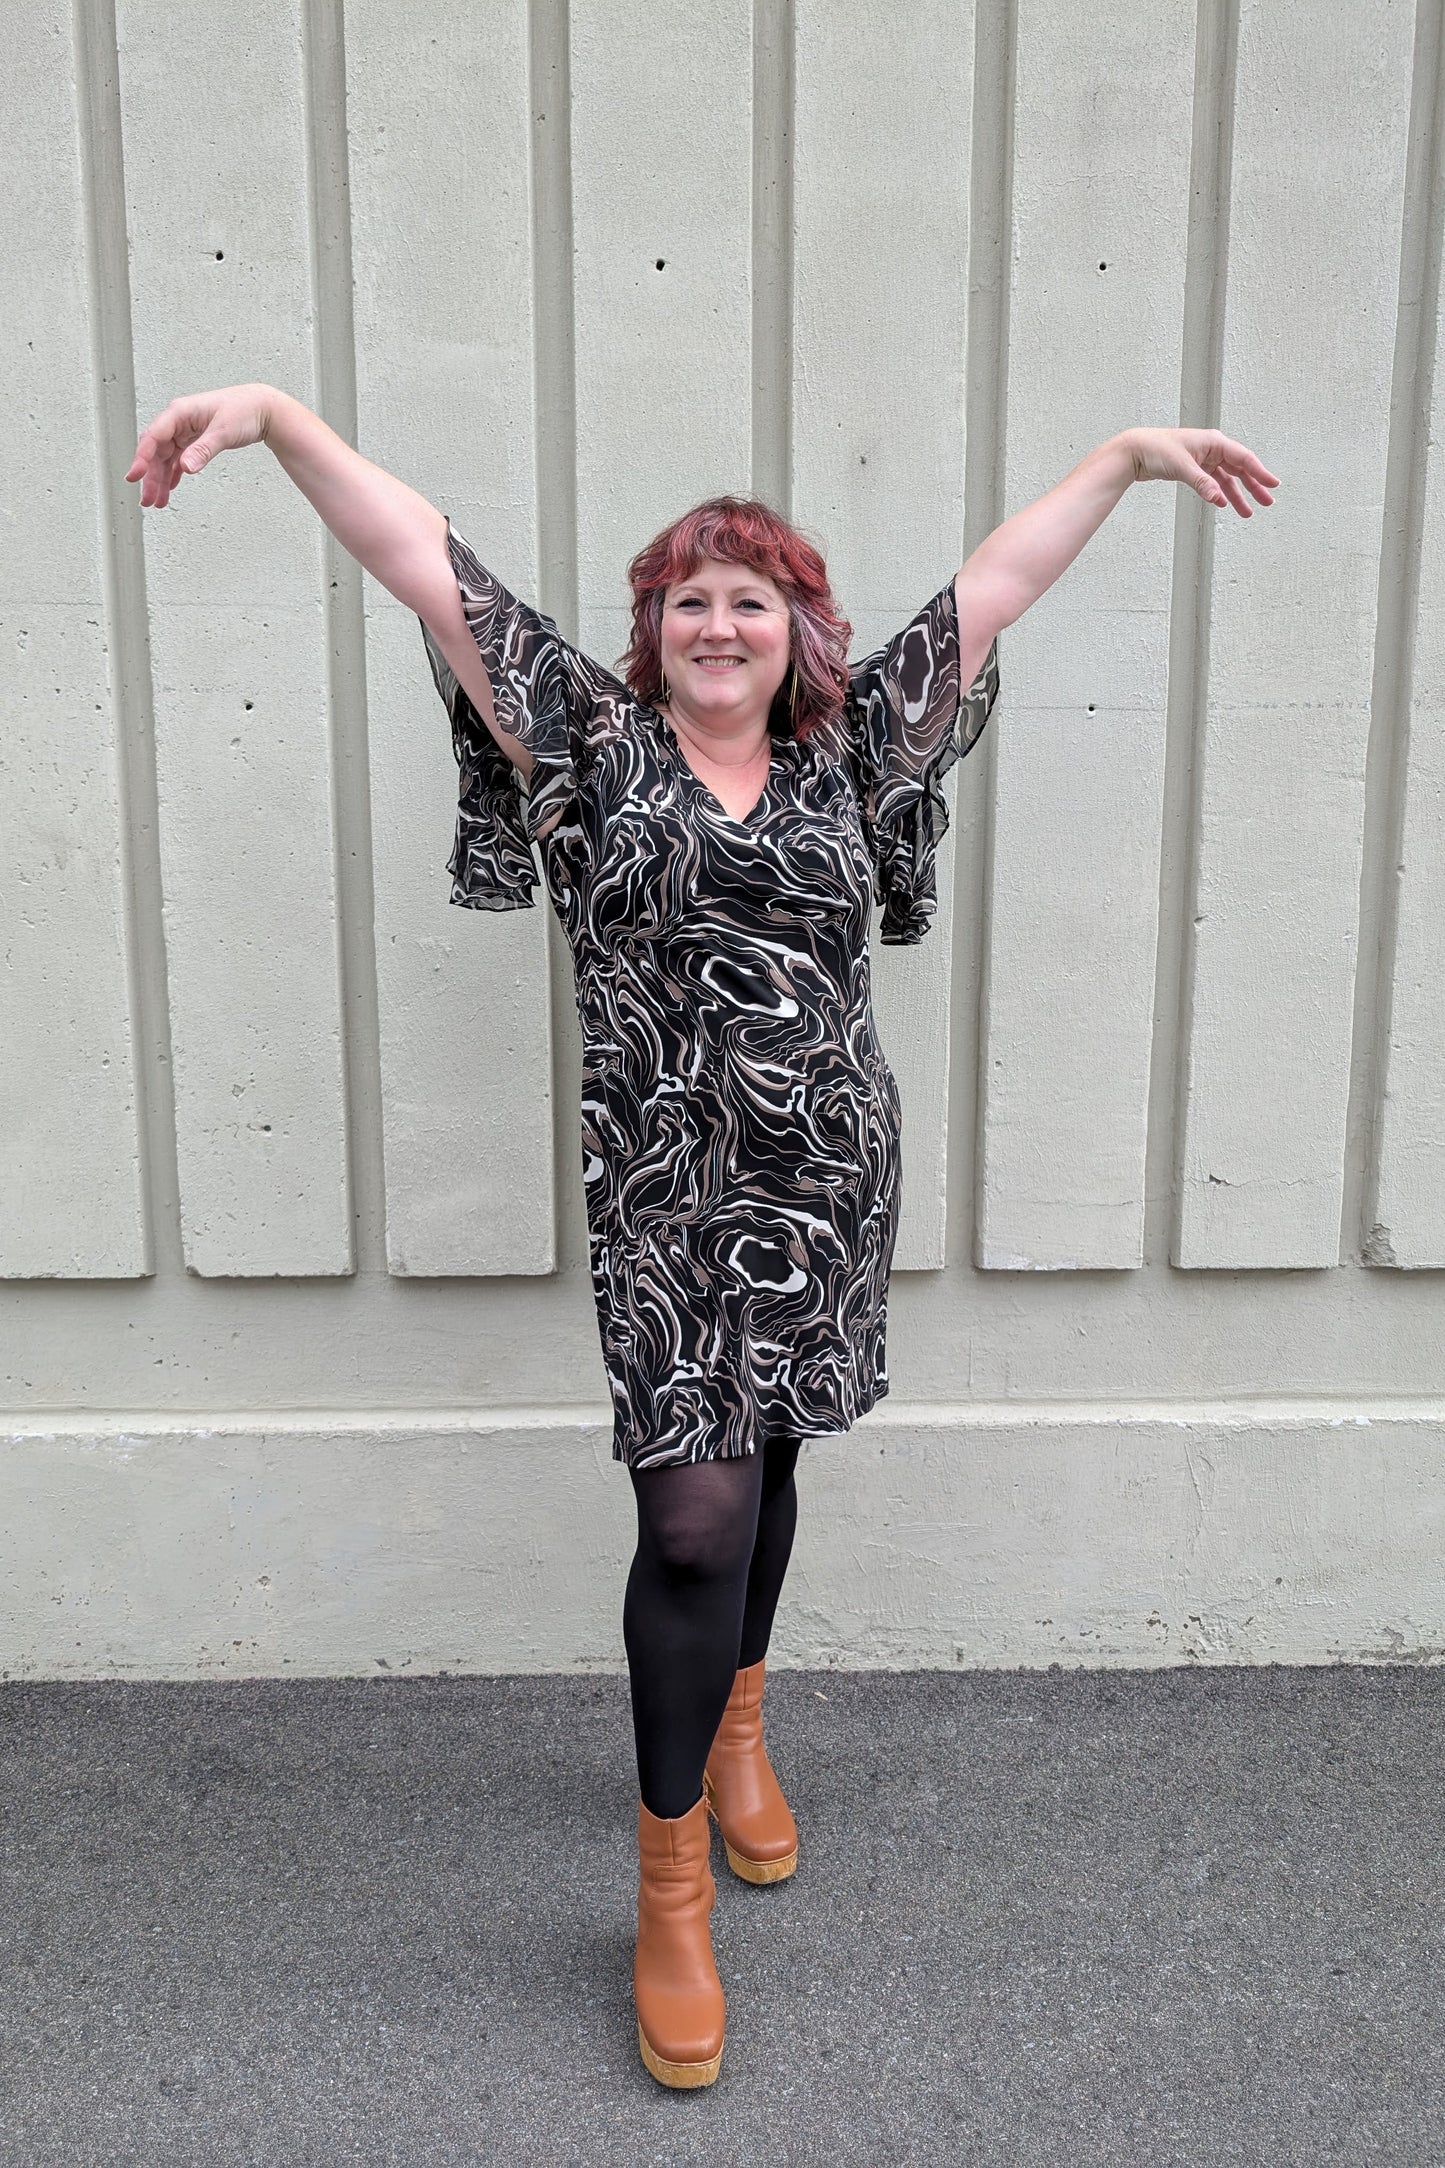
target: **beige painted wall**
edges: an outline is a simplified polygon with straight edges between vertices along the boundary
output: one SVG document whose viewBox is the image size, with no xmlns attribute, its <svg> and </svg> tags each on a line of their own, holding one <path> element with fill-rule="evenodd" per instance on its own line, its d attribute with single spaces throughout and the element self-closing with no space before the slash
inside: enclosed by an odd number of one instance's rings
<svg viewBox="0 0 1445 2168">
<path fill-rule="evenodd" d="M 184 9 L 25 0 L 3 90 L 9 460 L 0 533 L 0 984 L 0 1676 L 619 1667 L 631 1490 L 611 1451 L 578 1176 L 576 1026 L 565 947 L 546 913 L 463 913 L 446 901 L 456 772 L 416 620 L 359 572 L 263 449 L 225 459 L 157 514 L 123 480 L 139 425 L 179 390 L 253 377 L 285 386 L 443 509 L 500 574 L 610 662 L 623 644 L 625 557 L 666 517 L 714 487 L 758 488 L 824 541 L 861 650 L 905 620 L 983 534 L 1129 421 L 1220 423 L 1284 477 L 1276 508 L 1246 524 L 1172 488 L 1133 489 L 1074 568 L 1001 643 L 1003 693 L 982 747 L 952 775 L 938 919 L 921 948 L 873 950 L 879 1025 L 905 1097 L 906 1202 L 891 1307 L 891 1398 L 847 1436 L 809 1446 L 778 1660 L 870 1665 L 1436 1659 L 1445 1656 L 1445 972 L 1445 367 L 1441 367 L 1441 23 L 1423 0 L 1103 0 L 1085 12 L 1028 0 L 473 1 L 426 8 L 273 0 L 208 22 L 204 68 Z"/>
</svg>

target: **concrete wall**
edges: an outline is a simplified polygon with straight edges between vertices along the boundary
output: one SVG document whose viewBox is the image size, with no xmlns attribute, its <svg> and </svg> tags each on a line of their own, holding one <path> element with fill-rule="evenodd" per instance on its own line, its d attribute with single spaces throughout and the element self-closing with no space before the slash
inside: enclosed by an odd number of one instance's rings
<svg viewBox="0 0 1445 2168">
<path fill-rule="evenodd" d="M 611 1437 L 587 1268 L 577 1140 L 578 1045 L 565 947 L 546 913 L 463 913 L 446 902 L 456 769 L 414 618 L 360 573 L 263 449 L 230 458 L 144 517 L 124 476 L 140 424 L 179 390 L 255 377 L 285 386 L 443 509 L 504 578 L 610 661 L 623 642 L 625 556 L 669 515 L 712 488 L 757 487 L 825 541 L 862 649 L 904 620 L 987 531 L 1130 421 L 1219 423 L 1284 477 L 1276 508 L 1245 523 L 1171 487 L 1133 489 L 1075 567 L 1001 643 L 1004 691 L 982 748 L 953 774 L 939 918 L 919 949 L 874 949 L 879 1024 L 905 1096 L 907 1196 L 891 1308 L 892 1397 L 846 1437 L 811 1443 L 776 1660 L 869 1665 L 1439 1659 L 1445 1652 L 1445 755 L 1441 21 L 1425 0 L 1104 0 L 1084 11 L 1033 0 L 471 0 L 410 11 L 366 0 L 260 0 L 241 18 L 129 0 L 17 0 L 3 127 L 8 462 L 0 536 L 4 1030 L 0 1043 L 0 1675 L 77 1676 L 617 1667 L 632 1501 Z"/>
</svg>

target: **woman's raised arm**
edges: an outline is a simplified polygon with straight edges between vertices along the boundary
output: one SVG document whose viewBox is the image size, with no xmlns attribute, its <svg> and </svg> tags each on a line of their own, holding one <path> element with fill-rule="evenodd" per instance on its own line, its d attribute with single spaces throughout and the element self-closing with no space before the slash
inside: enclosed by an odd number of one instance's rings
<svg viewBox="0 0 1445 2168">
<path fill-rule="evenodd" d="M 184 477 L 200 472 L 217 453 L 264 441 L 343 547 L 380 583 L 421 620 L 481 718 L 513 764 L 530 777 L 532 752 L 497 723 L 491 684 L 466 621 L 449 550 L 447 519 L 426 498 L 355 451 L 322 419 L 289 394 L 268 385 L 253 383 L 182 396 L 170 402 L 142 433 L 126 481 L 140 481 L 142 506 L 164 508 Z"/>
<path fill-rule="evenodd" d="M 1000 630 L 1016 621 L 1065 571 L 1134 481 L 1168 478 L 1189 484 L 1209 504 L 1233 507 L 1243 518 L 1253 516 L 1243 492 L 1246 486 L 1259 504 L 1268 506 L 1279 480 L 1243 445 L 1211 429 L 1138 427 L 1124 430 L 1095 448 L 1056 486 L 1004 522 L 984 539 L 958 572 L 955 587 L 960 628 L 962 681 L 968 685 Z"/>
<path fill-rule="evenodd" d="M 163 509 L 183 478 L 201 471 L 216 454 L 263 440 L 344 548 L 382 585 L 424 619 L 446 606 L 455 585 L 447 557 L 445 517 L 415 490 L 361 456 L 312 411 L 290 395 L 266 384 L 248 384 L 181 396 L 170 402 L 142 433 L 126 481 L 141 481 L 141 505 Z"/>
</svg>

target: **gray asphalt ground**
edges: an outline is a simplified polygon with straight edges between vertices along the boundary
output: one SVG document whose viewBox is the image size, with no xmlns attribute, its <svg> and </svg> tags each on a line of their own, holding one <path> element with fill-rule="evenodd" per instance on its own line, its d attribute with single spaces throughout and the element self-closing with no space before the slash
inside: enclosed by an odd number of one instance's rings
<svg viewBox="0 0 1445 2168">
<path fill-rule="evenodd" d="M 708 2091 L 668 2093 L 639 2062 L 631 2000 L 636 1795 L 625 1679 L 585 1677 L 0 1686 L 0 2049 L 0 2158 L 7 2168 L 310 2168 L 310 2164 L 538 2164 L 539 2168 L 985 2163 L 991 2168 L 1268 2168 L 1445 2164 L 1444 1672 L 1435 1669 L 1209 1669 L 1142 1673 L 773 1673 L 767 1692 L 769 1746 L 801 1827 L 800 1869 L 788 1883 L 757 1890 L 732 1878 L 716 1835 L 714 1944 L 730 2007 L 722 2074 Z"/>
</svg>

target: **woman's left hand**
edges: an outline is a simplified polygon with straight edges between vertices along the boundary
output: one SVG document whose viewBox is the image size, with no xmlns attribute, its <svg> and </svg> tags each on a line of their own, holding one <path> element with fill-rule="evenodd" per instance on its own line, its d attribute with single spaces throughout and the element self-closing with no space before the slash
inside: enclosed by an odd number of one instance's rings
<svg viewBox="0 0 1445 2168">
<path fill-rule="evenodd" d="M 1135 480 L 1174 480 L 1189 484 L 1208 503 L 1220 507 L 1230 504 L 1246 519 L 1253 515 L 1241 485 L 1246 485 L 1258 503 L 1267 506 L 1274 502 L 1270 492 L 1280 482 L 1247 447 L 1212 429 L 1173 427 L 1131 427 L 1122 433 L 1132 452 Z"/>
</svg>

